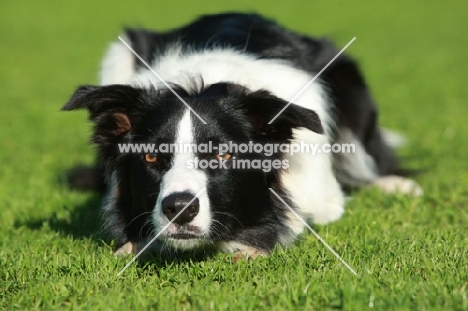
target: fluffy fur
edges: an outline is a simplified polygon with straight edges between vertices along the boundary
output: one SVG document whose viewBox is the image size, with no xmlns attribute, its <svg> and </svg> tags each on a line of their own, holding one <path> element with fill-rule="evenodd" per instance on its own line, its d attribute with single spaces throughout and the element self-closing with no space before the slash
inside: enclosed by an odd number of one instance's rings
<svg viewBox="0 0 468 311">
<path fill-rule="evenodd" d="M 301 216 L 313 223 L 324 224 L 339 219 L 344 211 L 343 187 L 368 185 L 374 182 L 388 191 L 401 191 L 421 195 L 420 188 L 402 177 L 398 162 L 377 124 L 377 109 L 356 63 L 343 54 L 270 125 L 268 123 L 314 76 L 338 51 L 328 40 L 312 38 L 289 31 L 258 15 L 238 14 L 223 14 L 203 17 L 185 27 L 162 33 L 143 29 L 127 29 L 122 37 L 208 124 L 203 123 L 183 104 L 120 41 L 112 43 L 102 63 L 101 86 L 80 86 L 63 110 L 87 109 L 94 124 L 92 140 L 98 147 L 98 162 L 108 187 L 103 202 L 105 228 L 117 242 L 117 253 L 135 252 L 144 243 L 168 225 L 158 240 L 158 245 L 178 249 L 192 249 L 211 244 L 220 250 L 252 257 L 269 253 L 277 243 L 288 244 L 304 230 L 303 224 L 268 189 L 273 189 Z M 305 142 L 310 144 L 353 143 L 357 146 L 355 154 L 337 154 L 323 153 L 312 156 L 306 153 L 291 155 L 277 152 L 269 156 L 261 154 L 231 154 L 239 159 L 260 160 L 287 160 L 290 168 L 270 171 L 229 169 L 189 169 L 186 163 L 196 157 L 210 159 L 220 155 L 191 153 L 157 154 L 157 160 L 147 163 L 144 154 L 121 154 L 116 146 L 120 143 L 204 143 L 209 141 L 220 143 L 234 142 L 275 143 Z M 86 187 L 86 179 L 96 188 L 96 169 L 75 172 L 73 180 L 77 186 Z M 177 220 L 172 217 L 191 201 L 189 208 Z M 232 167 L 232 159 L 226 159 L 226 164 Z"/>
</svg>

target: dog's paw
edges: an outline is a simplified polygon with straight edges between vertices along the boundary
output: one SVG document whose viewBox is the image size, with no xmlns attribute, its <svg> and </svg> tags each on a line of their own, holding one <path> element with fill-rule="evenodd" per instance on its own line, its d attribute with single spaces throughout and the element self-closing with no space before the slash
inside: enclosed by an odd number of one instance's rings
<svg viewBox="0 0 468 311">
<path fill-rule="evenodd" d="M 240 260 L 254 260 L 259 257 L 264 257 L 268 256 L 268 252 L 248 245 L 239 242 L 232 241 L 228 242 L 222 242 L 218 244 L 219 250 L 220 250 L 226 253 L 230 253 L 234 254 L 233 261 L 237 262 Z"/>
<path fill-rule="evenodd" d="M 372 182 L 369 186 L 374 186 L 380 189 L 389 194 L 396 193 L 400 193 L 410 195 L 416 197 L 423 196 L 423 190 L 421 186 L 413 180 L 399 176 L 393 175 L 385 176 L 380 177 Z"/>
<path fill-rule="evenodd" d="M 127 242 L 118 248 L 114 253 L 115 256 L 124 256 L 132 254 L 135 254 L 136 250 L 136 244 L 132 242 Z"/>
<path fill-rule="evenodd" d="M 234 254 L 233 260 L 234 262 L 238 262 L 240 260 L 254 260 L 258 258 L 259 257 L 266 257 L 268 254 L 265 252 L 252 247 L 248 247 L 248 248 L 236 251 Z"/>
</svg>

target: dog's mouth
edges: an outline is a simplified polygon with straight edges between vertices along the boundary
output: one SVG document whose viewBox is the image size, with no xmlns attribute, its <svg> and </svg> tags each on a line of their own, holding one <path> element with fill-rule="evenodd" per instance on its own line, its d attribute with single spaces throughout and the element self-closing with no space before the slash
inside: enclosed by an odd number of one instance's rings
<svg viewBox="0 0 468 311">
<path fill-rule="evenodd" d="M 177 249 L 186 250 L 195 249 L 206 243 L 205 236 L 200 228 L 195 226 L 187 225 L 180 226 L 180 225 L 170 227 L 164 237 L 164 241 L 169 245 Z"/>
<path fill-rule="evenodd" d="M 200 239 L 200 236 L 195 234 L 187 233 L 175 233 L 177 234 L 172 234 L 167 236 L 167 238 L 171 239 L 182 240 L 199 239 Z"/>
<path fill-rule="evenodd" d="M 190 225 L 185 225 L 183 226 L 175 226 L 166 234 L 166 238 L 172 240 L 199 240 L 203 238 L 203 235 L 199 227 L 194 226 Z"/>
</svg>

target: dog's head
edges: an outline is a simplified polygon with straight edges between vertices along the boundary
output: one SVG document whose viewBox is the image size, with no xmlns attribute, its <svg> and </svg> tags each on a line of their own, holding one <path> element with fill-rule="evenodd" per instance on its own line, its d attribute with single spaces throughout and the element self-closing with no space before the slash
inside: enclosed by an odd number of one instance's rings
<svg viewBox="0 0 468 311">
<path fill-rule="evenodd" d="M 324 132 L 318 115 L 314 112 L 292 104 L 276 118 L 272 124 L 267 123 L 289 103 L 264 91 L 251 91 L 239 85 L 224 83 L 218 83 L 193 93 L 176 87 L 176 92 L 184 99 L 185 104 L 171 92 L 126 85 L 92 86 L 81 86 L 62 110 L 88 109 L 94 125 L 93 142 L 97 145 L 100 162 L 105 164 L 107 177 L 114 185 L 115 191 L 111 193 L 115 212 L 125 234 L 129 239 L 137 240 L 151 237 L 163 230 L 159 239 L 179 248 L 191 248 L 201 244 L 232 239 L 246 228 L 278 223 L 278 212 L 273 209 L 269 187 L 279 187 L 279 170 L 285 169 L 283 153 L 278 149 L 267 153 L 231 148 L 232 144 L 252 144 L 285 143 L 292 139 L 294 128 L 305 128 L 318 133 Z M 131 145 L 140 146 L 141 150 L 121 149 Z M 228 150 L 216 149 L 219 145 L 230 146 Z M 154 146 L 156 150 L 146 149 L 140 144 L 147 144 L 148 148 Z"/>
</svg>

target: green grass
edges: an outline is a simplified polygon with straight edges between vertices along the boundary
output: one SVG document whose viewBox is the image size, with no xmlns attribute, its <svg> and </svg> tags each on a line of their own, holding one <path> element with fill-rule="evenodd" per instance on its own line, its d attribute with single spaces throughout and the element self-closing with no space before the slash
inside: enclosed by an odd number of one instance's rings
<svg viewBox="0 0 468 311">
<path fill-rule="evenodd" d="M 89 1 L 72 2 L 4 1 L 0 2 L 0 142 L 0 309 L 42 309 L 165 310 L 322 310 L 333 309 L 356 310 L 468 310 L 468 143 L 466 57 L 468 53 L 466 5 L 462 1 L 386 2 L 306 1 L 287 4 L 283 1 L 239 1 L 235 4 L 224 4 L 220 1 L 187 2 L 171 1 L 148 1 L 137 4 Z M 207 259 L 133 265 L 119 278 L 117 274 L 130 258 L 113 258 L 110 242 L 99 239 L 98 196 L 70 191 L 63 183 L 64 171 L 77 163 L 92 163 L 93 150 L 85 143 L 90 132 L 85 113 L 63 113 L 58 111 L 78 84 L 97 83 L 98 64 L 107 43 L 116 38 L 122 26 L 144 26 L 165 29 L 185 23 L 202 13 L 212 13 L 227 10 L 257 11 L 274 18 L 284 25 L 305 33 L 331 36 L 340 47 L 356 36 L 348 51 L 361 62 L 374 95 L 380 104 L 382 125 L 406 134 L 411 143 L 401 152 L 411 166 L 428 168 L 417 180 L 425 189 L 425 197 L 386 196 L 375 190 L 357 192 L 347 207 L 346 215 L 338 222 L 315 229 L 360 274 L 356 278 L 310 234 L 306 234 L 291 248 L 277 250 L 268 258 L 234 264 L 230 255 L 219 254 Z"/>
</svg>

